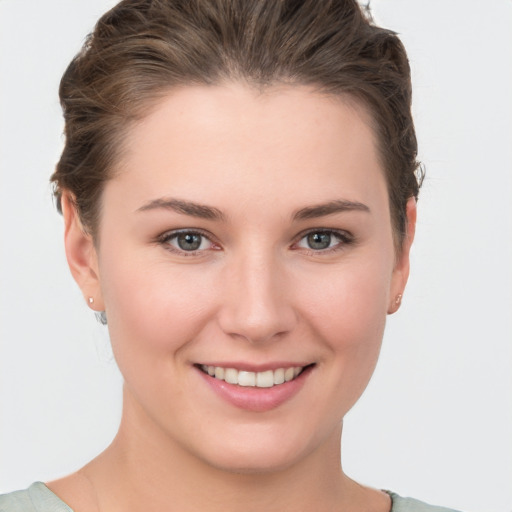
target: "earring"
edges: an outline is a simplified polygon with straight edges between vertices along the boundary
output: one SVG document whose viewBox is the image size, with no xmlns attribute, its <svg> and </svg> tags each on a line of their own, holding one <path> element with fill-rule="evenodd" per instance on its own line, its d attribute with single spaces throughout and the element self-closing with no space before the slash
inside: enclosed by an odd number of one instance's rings
<svg viewBox="0 0 512 512">
<path fill-rule="evenodd" d="M 91 306 L 94 302 L 94 298 L 93 297 L 89 297 L 88 300 L 88 301 Z"/>
<path fill-rule="evenodd" d="M 402 298 L 402 294 L 398 294 L 395 299 L 395 305 L 400 305 Z"/>
</svg>

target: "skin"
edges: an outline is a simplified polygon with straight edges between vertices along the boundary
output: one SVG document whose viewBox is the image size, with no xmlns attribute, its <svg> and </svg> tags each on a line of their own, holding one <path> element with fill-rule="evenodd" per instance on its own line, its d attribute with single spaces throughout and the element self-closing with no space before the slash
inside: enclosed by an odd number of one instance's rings
<svg viewBox="0 0 512 512">
<path fill-rule="evenodd" d="M 407 203 L 408 233 L 400 252 L 395 251 L 386 183 L 366 111 L 353 102 L 328 97 L 302 86 L 273 87 L 262 93 L 236 83 L 212 87 L 190 87 L 171 91 L 142 122 L 130 129 L 126 151 L 115 177 L 105 185 L 97 241 L 85 233 L 66 193 L 63 202 L 67 258 L 74 277 L 94 310 L 106 311 L 113 350 L 125 381 L 123 414 L 119 434 L 107 450 L 78 473 L 47 485 L 75 510 L 150 511 L 320 510 L 389 511 L 391 499 L 384 493 L 358 485 L 343 473 L 340 458 L 342 420 L 368 384 L 379 354 L 386 316 L 397 309 L 396 297 L 403 292 L 409 272 L 409 250 L 413 239 L 416 212 L 413 198 Z M 300 391 L 280 406 L 263 413 L 239 409 L 213 393 L 194 366 L 199 363 L 231 361 L 265 365 L 278 361 L 314 365 Z M 192 254 L 179 248 L 176 238 L 164 240 L 163 235 L 186 229 L 203 232 L 202 246 Z M 219 218 L 203 218 L 159 204 L 172 198 L 207 206 L 219 214 Z M 331 230 L 329 249 L 311 249 L 306 233 Z M 341 200 L 364 206 L 328 212 L 311 208 Z"/>
</svg>

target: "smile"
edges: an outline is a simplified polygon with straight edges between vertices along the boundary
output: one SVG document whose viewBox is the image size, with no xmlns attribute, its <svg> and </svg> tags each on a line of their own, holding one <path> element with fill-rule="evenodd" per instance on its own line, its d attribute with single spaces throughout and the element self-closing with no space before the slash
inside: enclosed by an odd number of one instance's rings
<svg viewBox="0 0 512 512">
<path fill-rule="evenodd" d="M 218 380 L 225 381 L 226 383 L 246 387 L 271 388 L 293 380 L 301 374 L 306 367 L 301 366 L 297 367 L 280 368 L 273 370 L 268 370 L 260 372 L 255 372 L 239 370 L 232 368 L 226 368 L 217 366 L 201 365 L 199 367 L 201 371 Z"/>
</svg>

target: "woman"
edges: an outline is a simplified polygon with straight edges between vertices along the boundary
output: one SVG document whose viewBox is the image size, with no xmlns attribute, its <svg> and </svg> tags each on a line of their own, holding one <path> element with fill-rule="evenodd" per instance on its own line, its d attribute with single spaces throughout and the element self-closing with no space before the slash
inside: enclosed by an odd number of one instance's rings
<svg viewBox="0 0 512 512">
<path fill-rule="evenodd" d="M 87 304 L 108 324 L 114 355 L 125 380 L 120 431 L 110 447 L 81 470 L 63 479 L 0 498 L 1 510 L 185 510 L 340 510 L 363 511 L 437 510 L 419 502 L 359 485 L 343 473 L 340 458 L 342 419 L 364 391 L 377 361 L 386 317 L 399 309 L 409 271 L 409 251 L 413 241 L 419 183 L 416 140 L 410 112 L 411 91 L 408 61 L 397 36 L 368 23 L 355 2 L 195 1 L 124 1 L 104 16 L 63 77 L 60 94 L 66 122 L 66 145 L 53 178 L 58 207 L 64 215 L 67 262 Z"/>
</svg>

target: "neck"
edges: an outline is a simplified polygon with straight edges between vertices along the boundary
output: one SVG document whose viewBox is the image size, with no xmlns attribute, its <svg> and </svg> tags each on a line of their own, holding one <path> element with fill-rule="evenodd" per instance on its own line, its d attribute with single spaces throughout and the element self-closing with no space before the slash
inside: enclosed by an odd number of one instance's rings
<svg viewBox="0 0 512 512">
<path fill-rule="evenodd" d="M 214 467 L 167 438 L 160 432 L 134 429 L 128 418 L 124 417 L 119 433 L 111 446 L 85 469 L 96 491 L 100 510 L 118 511 L 145 510 L 149 512 L 171 510 L 201 510 L 205 512 L 228 512 L 241 510 L 250 511 L 314 510 L 318 511 L 338 509 L 340 505 L 352 492 L 352 482 L 342 473 L 340 455 L 341 427 L 319 448 L 299 461 L 287 467 L 265 472 L 253 472 L 237 473 Z"/>
<path fill-rule="evenodd" d="M 82 470 L 94 489 L 98 511 L 125 512 L 144 510 L 148 512 L 172 510 L 214 512 L 257 511 L 274 512 L 286 510 L 314 510 L 318 512 L 337 510 L 366 511 L 388 511 L 389 498 L 376 491 L 363 488 L 344 475 L 341 465 L 341 424 L 320 446 L 286 467 L 266 471 L 236 472 L 216 467 L 194 455 L 151 422 L 140 422 L 140 416 L 125 408 L 119 432 L 111 446 Z"/>
</svg>

